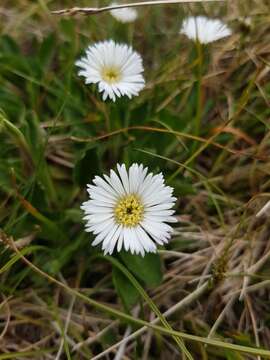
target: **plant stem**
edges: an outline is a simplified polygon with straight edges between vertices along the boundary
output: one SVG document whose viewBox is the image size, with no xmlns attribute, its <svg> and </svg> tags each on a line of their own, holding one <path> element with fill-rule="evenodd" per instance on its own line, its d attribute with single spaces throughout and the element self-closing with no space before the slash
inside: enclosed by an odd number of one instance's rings
<svg viewBox="0 0 270 360">
<path fill-rule="evenodd" d="M 197 69 L 196 94 L 196 98 L 197 102 L 196 107 L 196 115 L 194 121 L 194 135 L 196 136 L 200 136 L 201 130 L 202 108 L 202 90 L 203 68 L 203 52 L 202 45 L 197 39 L 196 43 L 197 59 L 198 64 L 197 65 Z M 192 154 L 197 150 L 198 146 L 198 142 L 197 141 L 193 143 L 192 150 Z"/>
</svg>

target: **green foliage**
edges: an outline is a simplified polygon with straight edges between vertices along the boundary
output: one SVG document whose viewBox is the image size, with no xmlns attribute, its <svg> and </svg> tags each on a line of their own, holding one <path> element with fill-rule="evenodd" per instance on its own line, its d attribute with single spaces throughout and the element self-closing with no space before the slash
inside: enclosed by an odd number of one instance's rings
<svg viewBox="0 0 270 360">
<path fill-rule="evenodd" d="M 162 276 L 161 263 L 159 255 L 150 253 L 146 254 L 144 257 L 137 255 L 133 255 L 127 252 L 122 251 L 120 254 L 121 259 L 130 271 L 136 276 L 144 283 L 148 286 L 157 286 L 161 284 L 162 280 Z"/>
<path fill-rule="evenodd" d="M 126 276 L 121 273 L 117 268 L 113 268 L 113 280 L 115 288 L 117 292 L 120 297 L 125 309 L 130 310 L 131 310 L 134 305 L 138 302 L 140 296 L 136 288 L 127 280 Z"/>
<path fill-rule="evenodd" d="M 89 183 L 90 179 L 93 179 L 97 173 L 100 173 L 100 168 L 99 164 L 100 164 L 99 158 L 97 153 L 97 149 L 95 145 L 91 145 L 84 149 L 83 151 L 76 163 L 74 169 L 74 174 L 73 172 L 74 180 L 81 188 L 86 186 L 87 183 Z"/>
<path fill-rule="evenodd" d="M 238 353 L 228 350 L 226 352 L 225 350 L 226 358 L 228 360 L 244 360 L 244 357 Z"/>
</svg>

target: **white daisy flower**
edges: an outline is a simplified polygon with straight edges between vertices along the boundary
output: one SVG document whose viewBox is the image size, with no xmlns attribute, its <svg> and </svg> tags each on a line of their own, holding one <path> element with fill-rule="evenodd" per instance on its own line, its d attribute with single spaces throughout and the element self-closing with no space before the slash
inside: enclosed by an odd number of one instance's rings
<svg viewBox="0 0 270 360">
<path fill-rule="evenodd" d="M 112 254 L 115 248 L 119 252 L 122 248 L 132 253 L 144 255 L 147 252 L 156 252 L 156 244 L 162 245 L 170 239 L 173 228 L 166 223 L 169 222 L 176 222 L 172 208 L 176 200 L 172 195 L 173 189 L 165 185 L 163 176 L 160 172 L 158 175 L 148 174 L 148 169 L 135 163 L 127 170 L 124 164 L 117 166 L 118 174 L 112 169 L 109 176 L 105 175 L 103 177 L 96 176 L 93 181 L 94 185 L 87 184 L 87 190 L 91 199 L 82 204 L 81 209 L 85 211 L 86 229 L 87 232 L 92 232 L 96 237 L 92 244 L 94 246 L 102 243 L 102 248 L 105 254 Z"/>
<path fill-rule="evenodd" d="M 108 41 L 99 42 L 87 48 L 85 57 L 83 57 L 74 64 L 81 68 L 78 74 L 86 78 L 85 83 L 88 84 L 93 83 L 98 85 L 99 92 L 103 92 L 103 100 L 105 101 L 108 97 L 114 101 L 119 97 L 126 95 L 130 98 L 137 95 L 145 86 L 145 82 L 142 73 L 144 71 L 141 56 L 128 45 L 115 43 L 112 39 Z"/>
<path fill-rule="evenodd" d="M 181 34 L 185 34 L 189 38 L 193 40 L 197 40 L 201 43 L 205 44 L 213 42 L 225 37 L 230 36 L 232 32 L 223 22 L 217 19 L 210 19 L 206 17 L 202 16 L 198 16 L 196 17 L 189 17 L 183 21 L 182 27 L 180 31 Z"/>
<path fill-rule="evenodd" d="M 123 8 L 119 9 L 111 10 L 110 13 L 114 18 L 120 22 L 125 23 L 129 23 L 134 21 L 137 19 L 138 13 L 135 8 Z M 109 6 L 114 6 L 118 5 L 117 3 L 113 3 Z"/>
</svg>

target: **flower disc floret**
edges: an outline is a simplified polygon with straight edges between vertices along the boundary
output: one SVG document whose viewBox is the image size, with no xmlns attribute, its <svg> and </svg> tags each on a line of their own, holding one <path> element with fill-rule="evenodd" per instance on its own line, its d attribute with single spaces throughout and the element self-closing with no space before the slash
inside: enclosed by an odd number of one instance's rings
<svg viewBox="0 0 270 360">
<path fill-rule="evenodd" d="M 102 76 L 103 80 L 107 82 L 108 84 L 112 84 L 116 82 L 119 82 L 121 78 L 121 73 L 120 69 L 115 67 L 116 68 L 110 67 L 104 67 L 104 68 L 102 71 Z"/>
<path fill-rule="evenodd" d="M 136 226 L 142 220 L 143 216 L 143 206 L 141 202 L 136 195 L 127 195 L 118 202 L 115 209 L 115 214 L 116 222 L 124 226 L 131 227 Z"/>
</svg>

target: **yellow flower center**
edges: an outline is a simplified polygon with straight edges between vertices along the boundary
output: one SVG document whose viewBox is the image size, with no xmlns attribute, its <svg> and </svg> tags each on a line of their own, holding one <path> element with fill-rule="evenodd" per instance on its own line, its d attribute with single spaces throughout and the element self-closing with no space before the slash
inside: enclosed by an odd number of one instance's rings
<svg viewBox="0 0 270 360">
<path fill-rule="evenodd" d="M 116 222 L 127 227 L 133 227 L 135 226 L 142 220 L 143 216 L 143 209 L 144 211 L 143 205 L 142 205 L 140 200 L 134 195 L 127 195 L 119 200 L 114 210 Z"/>
<path fill-rule="evenodd" d="M 119 81 L 121 76 L 120 71 L 118 68 L 114 67 L 105 67 L 102 71 L 102 76 L 103 80 L 110 84 L 115 83 Z"/>
</svg>

